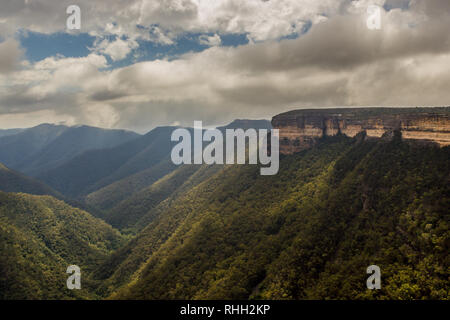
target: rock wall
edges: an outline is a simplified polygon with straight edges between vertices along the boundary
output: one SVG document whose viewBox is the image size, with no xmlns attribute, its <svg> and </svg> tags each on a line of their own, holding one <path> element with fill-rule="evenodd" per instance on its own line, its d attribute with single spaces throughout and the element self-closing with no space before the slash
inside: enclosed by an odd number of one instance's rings
<svg viewBox="0 0 450 320">
<path fill-rule="evenodd" d="M 435 143 L 441 146 L 450 145 L 450 107 L 441 107 L 437 108 L 363 108 L 309 109 L 292 111 L 275 116 L 272 120 L 272 126 L 280 131 L 280 154 L 291 154 L 313 146 L 321 137 L 342 134 L 352 137 L 365 130 L 367 137 L 380 138 L 385 134 L 396 130 L 400 131 L 403 139 L 417 140 Z"/>
</svg>

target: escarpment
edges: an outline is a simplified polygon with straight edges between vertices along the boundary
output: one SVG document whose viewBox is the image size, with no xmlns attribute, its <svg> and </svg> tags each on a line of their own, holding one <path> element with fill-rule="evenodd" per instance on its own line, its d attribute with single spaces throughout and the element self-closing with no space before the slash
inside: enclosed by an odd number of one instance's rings
<svg viewBox="0 0 450 320">
<path fill-rule="evenodd" d="M 323 136 L 331 136 L 343 134 L 352 138 L 361 132 L 365 132 L 367 137 L 380 138 L 385 134 L 395 131 L 401 132 L 402 138 L 408 140 L 415 140 L 433 143 L 443 146 L 450 145 L 450 107 L 431 107 L 427 108 L 346 108 L 324 109 L 308 109 L 291 111 L 277 115 L 272 120 L 272 125 L 275 129 L 279 129 L 280 147 L 280 154 L 292 154 L 311 147 Z"/>
</svg>

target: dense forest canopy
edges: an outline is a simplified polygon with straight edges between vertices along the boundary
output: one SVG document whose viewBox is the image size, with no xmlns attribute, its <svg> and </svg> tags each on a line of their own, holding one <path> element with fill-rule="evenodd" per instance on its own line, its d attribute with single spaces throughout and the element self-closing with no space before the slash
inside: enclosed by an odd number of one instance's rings
<svg viewBox="0 0 450 320">
<path fill-rule="evenodd" d="M 389 139 L 365 139 L 363 133 L 354 138 L 342 136 L 323 137 L 314 148 L 280 158 L 280 172 L 274 176 L 261 176 L 257 165 L 198 165 L 171 167 L 162 159 L 156 167 L 146 168 L 139 177 L 135 173 L 86 198 L 105 222 L 50 196 L 33 196 L 21 193 L 0 193 L 0 244 L 1 298 L 166 299 L 448 299 L 450 266 L 448 255 L 450 240 L 448 209 L 450 200 L 449 167 L 450 149 L 404 142 L 398 134 Z M 65 288 L 65 268 L 71 264 L 79 264 L 83 271 L 83 290 L 71 291 Z M 367 267 L 374 264 L 381 268 L 381 290 L 366 289 Z M 108 194 L 118 195 L 130 182 L 133 190 L 108 203 Z M 148 181 L 150 172 L 157 173 L 162 177 Z"/>
</svg>

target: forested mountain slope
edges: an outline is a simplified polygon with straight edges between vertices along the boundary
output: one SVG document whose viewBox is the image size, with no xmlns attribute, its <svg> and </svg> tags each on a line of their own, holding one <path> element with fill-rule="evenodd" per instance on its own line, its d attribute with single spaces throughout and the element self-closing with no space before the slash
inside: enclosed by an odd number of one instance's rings
<svg viewBox="0 0 450 320">
<path fill-rule="evenodd" d="M 109 223 L 117 228 L 122 229 L 129 228 L 134 231 L 142 230 L 148 223 L 153 221 L 154 217 L 162 213 L 169 207 L 173 200 L 194 187 L 204 181 L 223 168 L 222 166 L 185 165 L 177 168 L 176 170 L 160 179 L 150 186 L 142 190 L 121 202 L 110 210 L 107 213 L 103 218 Z"/>
<path fill-rule="evenodd" d="M 172 162 L 168 154 L 161 162 L 147 169 L 138 172 L 119 180 L 107 185 L 104 187 L 89 194 L 85 197 L 85 201 L 90 205 L 106 212 L 109 211 L 123 201 L 142 190 L 151 185 L 177 168 L 178 166 Z"/>
<path fill-rule="evenodd" d="M 172 127 L 159 127 L 140 137 L 112 148 L 86 151 L 61 165 L 44 172 L 37 177 L 68 197 L 81 197 L 97 190 L 116 181 L 159 164 L 163 160 L 169 155 L 172 147 L 170 140 L 170 136 L 174 128 Z"/>
<path fill-rule="evenodd" d="M 353 138 L 340 135 L 322 138 L 311 148 L 292 155 L 281 155 L 279 174 L 272 176 L 261 176 L 257 165 L 190 165 L 174 166 L 170 161 L 170 135 L 174 128 L 164 127 L 114 148 L 88 151 L 47 174 L 47 178 L 65 188 L 71 194 L 82 196 L 88 194 L 87 203 L 102 211 L 96 213 L 103 221 L 50 196 L 36 196 L 20 193 L 0 193 L 0 298 L 64 298 L 175 299 L 363 299 L 381 298 L 400 299 L 448 299 L 450 228 L 448 210 L 450 203 L 450 149 L 402 141 L 399 132 L 377 139 L 369 139 L 362 133 Z M 60 195 L 43 184 L 0 165 L 0 190 Z M 71 291 L 66 288 L 66 267 L 72 264 L 80 265 L 83 273 L 82 291 Z M 366 267 L 374 264 L 381 268 L 382 290 L 366 290 Z M 127 233 L 136 234 L 125 237 L 107 223 Z"/>
<path fill-rule="evenodd" d="M 0 137 L 8 136 L 13 135 L 19 133 L 24 130 L 27 130 L 25 129 L 17 128 L 15 129 L 0 129 Z"/>
<path fill-rule="evenodd" d="M 53 168 L 90 149 L 95 149 L 113 147 L 138 137 L 139 135 L 130 131 L 110 129 L 105 129 L 87 126 L 80 126 L 70 127 L 62 125 L 42 124 L 41 125 L 26 129 L 17 129 L 15 134 L 6 134 L 0 137 L 0 161 L 9 167 L 30 175 L 37 175 L 46 170 Z"/>
<path fill-rule="evenodd" d="M 223 166 L 220 170 L 192 188 L 156 206 L 148 225 L 128 244 L 114 253 L 111 257 L 96 273 L 96 277 L 103 280 L 100 292 L 113 298 L 152 299 L 206 299 L 231 298 L 236 299 L 259 298 L 289 299 L 332 298 L 448 298 L 449 194 L 449 148 L 440 148 L 404 143 L 397 135 L 390 141 L 379 140 L 367 141 L 360 135 L 353 139 L 340 136 L 323 138 L 318 145 L 309 150 L 282 158 L 278 176 L 260 176 L 257 166 Z M 366 268 L 373 264 L 380 266 L 382 275 L 382 289 L 372 291 L 365 288 Z"/>
<path fill-rule="evenodd" d="M 101 220 L 93 217 L 87 212 L 73 208 L 61 201 L 49 196 L 35 196 L 21 193 L 17 194 L 0 192 L 0 299 L 51 299 L 74 298 L 96 298 L 91 292 L 96 285 L 88 276 L 104 258 L 113 250 L 118 248 L 124 242 L 124 238 L 115 230 Z M 66 286 L 66 280 L 69 275 L 66 272 L 67 267 L 74 264 L 81 268 L 82 276 L 82 290 L 68 290 Z"/>
<path fill-rule="evenodd" d="M 78 155 L 88 150 L 110 148 L 132 140 L 140 136 L 132 131 L 112 129 L 105 129 L 87 126 L 77 126 L 75 127 L 70 127 L 43 148 L 33 155 L 18 167 L 18 169 L 28 174 L 35 175 L 58 166 Z"/>
<path fill-rule="evenodd" d="M 43 124 L 18 132 L 17 134 L 0 137 L 0 162 L 11 168 L 16 169 L 25 164 L 27 160 L 34 154 L 38 152 L 48 144 L 50 143 L 68 129 L 68 127 L 62 125 Z"/>
<path fill-rule="evenodd" d="M 86 202 L 90 205 L 106 212 L 106 216 L 110 216 L 125 215 L 127 206 L 134 208 L 145 200 L 145 189 L 149 188 L 157 181 L 158 181 L 179 167 L 174 165 L 170 158 L 170 153 L 161 162 L 149 168 L 127 176 L 95 191 L 86 196 Z M 222 127 L 218 127 L 219 130 L 233 129 L 240 128 L 246 130 L 251 128 L 258 129 L 271 129 L 270 121 L 266 120 L 249 120 L 243 119 L 241 120 L 236 120 Z M 173 180 L 177 185 L 165 187 L 165 190 L 173 189 L 177 188 L 184 183 L 183 177 L 190 177 L 181 173 L 186 169 L 182 169 L 177 176 L 177 179 L 166 179 L 165 185 L 169 185 Z M 160 189 L 161 185 L 153 187 L 153 190 Z M 170 139 L 168 136 L 167 141 L 160 141 L 166 144 Z M 153 208 L 152 204 L 147 210 Z M 123 214 L 118 213 L 122 210 Z"/>
<path fill-rule="evenodd" d="M 8 168 L 0 163 L 0 191 L 9 192 L 20 192 L 38 195 L 51 195 L 59 198 L 63 197 L 58 192 L 41 182 L 34 179 L 26 176 L 14 170 Z"/>
</svg>

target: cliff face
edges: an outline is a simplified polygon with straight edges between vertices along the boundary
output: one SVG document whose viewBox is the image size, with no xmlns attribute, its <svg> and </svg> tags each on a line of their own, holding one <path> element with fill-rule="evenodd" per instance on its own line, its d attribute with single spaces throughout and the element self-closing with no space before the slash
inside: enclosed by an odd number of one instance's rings
<svg viewBox="0 0 450 320">
<path fill-rule="evenodd" d="M 367 108 L 309 109 L 292 111 L 275 116 L 272 120 L 272 126 L 280 131 L 280 154 L 291 154 L 312 147 L 320 137 L 342 134 L 352 137 L 365 130 L 367 137 L 381 138 L 384 134 L 397 130 L 401 132 L 403 139 L 417 140 L 436 143 L 442 146 L 450 145 L 450 107 L 441 107 L 437 108 Z"/>
</svg>

